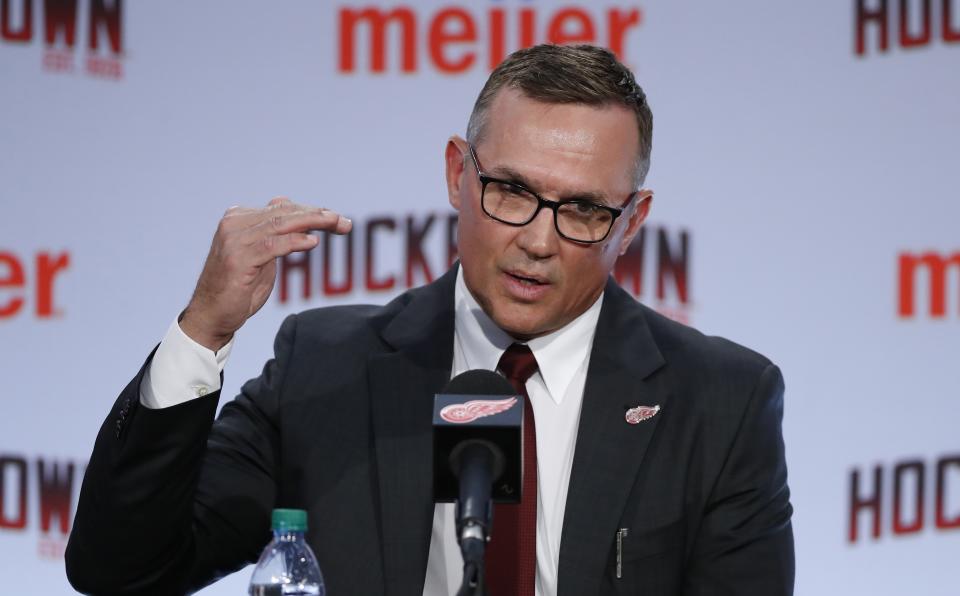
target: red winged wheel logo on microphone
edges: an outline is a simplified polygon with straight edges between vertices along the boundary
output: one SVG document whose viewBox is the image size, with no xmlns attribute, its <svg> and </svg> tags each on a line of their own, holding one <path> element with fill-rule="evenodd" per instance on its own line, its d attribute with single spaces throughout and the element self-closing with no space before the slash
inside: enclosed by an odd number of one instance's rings
<svg viewBox="0 0 960 596">
<path fill-rule="evenodd" d="M 451 423 L 462 424 L 472 422 L 479 418 L 495 415 L 506 411 L 513 407 L 518 401 L 516 397 L 499 400 L 474 400 L 461 404 L 453 404 L 443 407 L 439 414 L 442 419 Z"/>
</svg>

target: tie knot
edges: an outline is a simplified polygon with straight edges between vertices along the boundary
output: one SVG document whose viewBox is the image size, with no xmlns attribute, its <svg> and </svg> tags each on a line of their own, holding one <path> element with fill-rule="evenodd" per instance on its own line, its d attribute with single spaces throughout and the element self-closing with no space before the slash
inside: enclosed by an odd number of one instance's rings
<svg viewBox="0 0 960 596">
<path fill-rule="evenodd" d="M 534 372 L 538 371 L 538 365 L 534 355 L 527 345 L 514 343 L 504 352 L 498 364 L 498 368 L 520 393 L 526 393 L 521 389 Z"/>
</svg>

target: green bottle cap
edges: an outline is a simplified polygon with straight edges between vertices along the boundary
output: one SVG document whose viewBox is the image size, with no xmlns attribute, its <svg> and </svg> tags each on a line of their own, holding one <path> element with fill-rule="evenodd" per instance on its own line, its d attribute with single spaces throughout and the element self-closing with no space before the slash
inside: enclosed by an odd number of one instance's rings
<svg viewBox="0 0 960 596">
<path fill-rule="evenodd" d="M 272 513 L 272 527 L 273 531 L 284 531 L 305 532 L 307 528 L 307 514 L 305 510 L 299 509 L 274 509 Z"/>
</svg>

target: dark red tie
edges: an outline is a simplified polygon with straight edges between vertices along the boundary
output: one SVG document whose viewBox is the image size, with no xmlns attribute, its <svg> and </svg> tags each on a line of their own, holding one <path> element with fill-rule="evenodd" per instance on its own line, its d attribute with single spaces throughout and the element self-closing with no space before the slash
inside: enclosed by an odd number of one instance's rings
<svg viewBox="0 0 960 596">
<path fill-rule="evenodd" d="M 523 437 L 523 474 L 521 503 L 517 504 L 496 504 L 494 509 L 492 538 L 487 548 L 486 563 L 486 583 L 489 596 L 533 596 L 535 592 L 536 558 L 537 501 L 538 497 L 536 443 L 534 414 L 525 386 L 526 380 L 539 368 L 535 358 L 527 345 L 513 344 L 505 351 L 497 367 L 512 385 L 517 393 L 524 396 Z"/>
</svg>

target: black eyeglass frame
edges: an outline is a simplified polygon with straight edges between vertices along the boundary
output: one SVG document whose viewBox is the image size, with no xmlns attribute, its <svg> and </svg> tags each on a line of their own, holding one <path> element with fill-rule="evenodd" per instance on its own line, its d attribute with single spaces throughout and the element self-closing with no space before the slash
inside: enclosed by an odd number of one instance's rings
<svg viewBox="0 0 960 596">
<path fill-rule="evenodd" d="M 480 164 L 474 147 L 471 143 L 467 143 L 469 151 L 481 184 L 481 207 L 485 214 L 498 222 L 515 227 L 522 227 L 533 221 L 545 206 L 553 212 L 555 231 L 563 238 L 574 243 L 591 244 L 602 242 L 608 237 L 617 219 L 624 211 L 629 204 L 637 195 L 639 191 L 631 193 L 620 208 L 612 207 L 584 199 L 574 199 L 555 201 L 544 198 L 532 190 L 522 185 L 487 175 Z M 568 204 L 585 204 L 608 211 L 612 217 L 606 233 L 600 238 L 592 240 L 583 240 L 569 237 L 559 229 L 558 209 L 562 206 Z M 484 203 L 483 199 L 487 185 L 492 182 L 502 184 L 519 189 L 533 196 L 538 202 L 537 208 L 527 220 L 521 223 L 517 223 L 500 219 L 489 212 Z"/>
</svg>

